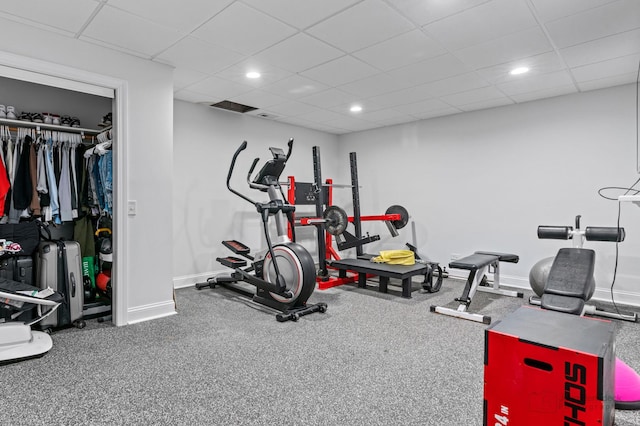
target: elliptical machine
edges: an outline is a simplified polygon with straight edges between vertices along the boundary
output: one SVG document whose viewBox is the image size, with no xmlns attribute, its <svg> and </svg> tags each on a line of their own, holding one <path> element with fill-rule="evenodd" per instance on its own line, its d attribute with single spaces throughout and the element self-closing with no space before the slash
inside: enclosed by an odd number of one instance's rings
<svg viewBox="0 0 640 426">
<path fill-rule="evenodd" d="M 325 313 L 328 306 L 324 303 L 307 305 L 307 301 L 315 289 L 316 281 L 316 270 L 313 258 L 305 248 L 289 239 L 287 229 L 287 223 L 293 224 L 293 215 L 295 207 L 285 201 L 285 197 L 279 183 L 280 176 L 292 152 L 293 138 L 288 141 L 288 151 L 286 155 L 282 149 L 273 147 L 269 148 L 273 157 L 265 163 L 252 181 L 251 176 L 259 160 L 255 158 L 247 175 L 247 182 L 249 187 L 268 194 L 270 202 L 264 203 L 255 201 L 231 187 L 230 182 L 238 155 L 247 147 L 247 141 L 243 142 L 233 155 L 227 178 L 227 188 L 234 194 L 254 205 L 262 219 L 264 233 L 268 248 L 252 257 L 249 247 L 235 240 L 223 241 L 223 245 L 246 259 L 229 256 L 215 260 L 232 269 L 231 273 L 215 275 L 205 282 L 195 284 L 198 290 L 207 287 L 213 288 L 220 284 L 250 297 L 256 302 L 280 311 L 275 318 L 280 322 L 291 320 L 296 321 L 302 316 L 317 312 Z M 276 243 L 272 243 L 269 233 L 268 224 L 270 215 L 275 217 L 277 234 Z M 232 285 L 241 281 L 248 283 L 256 287 L 255 292 Z M 251 261 L 250 267 L 245 259 Z"/>
</svg>

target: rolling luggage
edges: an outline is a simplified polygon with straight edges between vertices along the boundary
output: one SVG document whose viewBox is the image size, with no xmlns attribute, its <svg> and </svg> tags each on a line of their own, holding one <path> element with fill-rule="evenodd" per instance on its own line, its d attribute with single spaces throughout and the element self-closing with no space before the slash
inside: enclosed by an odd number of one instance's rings
<svg viewBox="0 0 640 426">
<path fill-rule="evenodd" d="M 84 296 L 80 244 L 75 241 L 45 241 L 40 244 L 36 253 L 36 276 L 37 286 L 44 289 L 48 287 L 63 294 L 64 302 L 53 315 L 46 318 L 39 323 L 42 328 L 59 328 L 72 325 L 82 329 L 85 324 L 83 317 Z"/>
<path fill-rule="evenodd" d="M 30 285 L 34 285 L 34 281 L 35 277 L 34 272 L 34 266 L 33 257 L 29 256 L 7 256 L 0 259 L 0 277 Z"/>
</svg>

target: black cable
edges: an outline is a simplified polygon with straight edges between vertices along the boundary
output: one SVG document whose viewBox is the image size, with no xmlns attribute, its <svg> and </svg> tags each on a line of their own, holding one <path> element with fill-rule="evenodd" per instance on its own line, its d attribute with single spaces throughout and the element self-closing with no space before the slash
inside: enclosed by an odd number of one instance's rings
<svg viewBox="0 0 640 426">
<path fill-rule="evenodd" d="M 617 187 L 615 186 L 599 188 L 598 193 L 604 199 L 618 201 L 617 228 L 618 236 L 622 235 L 621 234 L 620 222 L 621 218 L 621 201 L 617 198 L 606 197 L 602 192 L 606 190 L 616 189 L 617 190 L 625 190 L 624 195 L 626 195 L 633 191 L 634 195 L 638 195 L 640 191 L 634 188 L 640 181 L 640 177 L 629 187 Z M 614 271 L 612 281 L 610 288 L 611 301 L 617 314 L 620 315 L 620 313 L 614 298 L 614 286 L 616 281 L 619 256 L 619 241 L 616 241 L 615 250 L 615 256 Z"/>
<path fill-rule="evenodd" d="M 619 242 L 621 233 L 620 229 L 621 207 L 621 203 L 619 200 L 618 203 L 617 228 L 618 236 L 615 246 L 615 260 L 613 277 L 612 282 L 610 288 L 610 292 L 612 303 L 617 314 L 620 316 L 620 312 L 614 299 L 614 293 L 613 291 L 617 275 L 618 262 L 619 258 Z"/>
<path fill-rule="evenodd" d="M 599 195 L 607 200 L 616 201 L 618 201 L 618 197 L 610 197 L 603 194 L 603 191 L 608 190 L 623 190 L 627 191 L 622 195 L 627 195 L 629 192 L 634 191 L 635 193 L 631 195 L 636 195 L 640 194 L 640 190 L 633 189 L 633 187 L 625 187 L 611 186 L 609 187 L 604 187 L 599 189 L 598 192 Z M 640 182 L 640 178 L 639 178 L 634 185 Z"/>
</svg>

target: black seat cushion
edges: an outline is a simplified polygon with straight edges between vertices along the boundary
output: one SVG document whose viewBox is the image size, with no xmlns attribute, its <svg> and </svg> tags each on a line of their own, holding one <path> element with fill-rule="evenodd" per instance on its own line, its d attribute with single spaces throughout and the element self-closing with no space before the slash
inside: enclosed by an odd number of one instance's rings
<svg viewBox="0 0 640 426">
<path fill-rule="evenodd" d="M 543 293 L 576 298 L 586 301 L 590 299 L 595 290 L 594 270 L 595 266 L 595 253 L 593 250 L 580 248 L 562 248 L 558 253 L 551 267 Z"/>
</svg>

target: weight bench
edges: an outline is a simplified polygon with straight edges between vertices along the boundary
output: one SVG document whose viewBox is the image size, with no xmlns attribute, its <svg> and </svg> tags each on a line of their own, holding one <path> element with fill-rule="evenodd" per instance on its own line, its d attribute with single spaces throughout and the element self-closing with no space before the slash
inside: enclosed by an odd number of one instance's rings
<svg viewBox="0 0 640 426">
<path fill-rule="evenodd" d="M 438 306 L 431 306 L 430 311 L 468 320 L 490 324 L 492 319 L 488 316 L 467 312 L 467 310 L 477 290 L 491 293 L 513 297 L 523 297 L 523 293 L 510 290 L 505 290 L 500 288 L 500 262 L 518 263 L 519 259 L 518 255 L 512 254 L 481 251 L 477 251 L 473 254 L 449 263 L 450 268 L 469 270 L 469 275 L 461 297 L 454 299 L 460 303 L 457 309 Z M 486 274 L 493 270 L 494 277 L 493 286 L 489 286 L 486 279 Z"/>
</svg>

